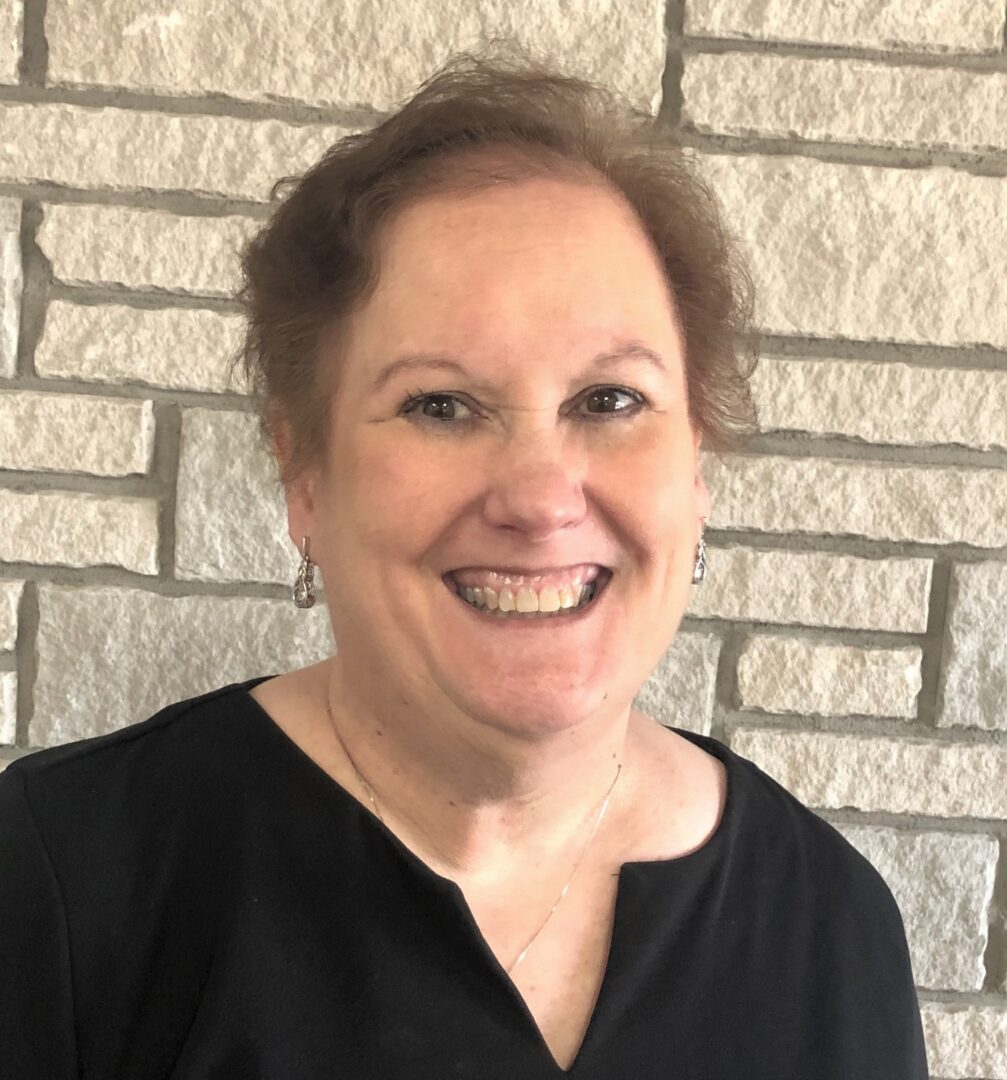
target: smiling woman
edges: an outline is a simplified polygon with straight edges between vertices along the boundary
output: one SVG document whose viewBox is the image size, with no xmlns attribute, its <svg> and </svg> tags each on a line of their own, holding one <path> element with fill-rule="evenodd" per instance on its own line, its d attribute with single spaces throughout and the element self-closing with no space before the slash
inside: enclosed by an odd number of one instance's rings
<svg viewBox="0 0 1007 1080">
<path fill-rule="evenodd" d="M 927 1075 L 920 1020 L 901 915 L 879 873 L 833 828 L 718 739 L 655 723 L 632 702 L 675 637 L 693 586 L 703 581 L 710 496 L 699 470 L 699 449 L 738 447 L 755 419 L 742 351 L 750 304 L 747 280 L 721 230 L 713 199 L 654 119 L 631 111 L 604 90 L 526 58 L 460 56 L 374 129 L 344 139 L 302 177 L 243 255 L 248 336 L 241 356 L 282 485 L 291 541 L 302 549 L 294 602 L 314 604 L 313 566 L 321 566 L 338 653 L 317 665 L 226 685 L 170 706 L 129 730 L 23 757 L 0 775 L 0 922 L 20 929 L 0 950 L 0 1058 L 19 1079 L 252 1077 L 511 1080 L 515 1077 L 759 1080 L 920 1080 Z"/>
</svg>

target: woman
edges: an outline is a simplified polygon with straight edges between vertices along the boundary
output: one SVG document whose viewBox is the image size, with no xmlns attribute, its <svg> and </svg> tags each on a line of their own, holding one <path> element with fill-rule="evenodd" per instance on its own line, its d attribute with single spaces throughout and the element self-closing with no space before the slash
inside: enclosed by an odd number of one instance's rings
<svg viewBox="0 0 1007 1080">
<path fill-rule="evenodd" d="M 302 551 L 294 602 L 313 604 L 315 564 L 323 571 L 338 654 L 317 665 L 222 686 L 117 733 L 29 755 L 2 774 L 2 1057 L 18 1078 L 477 1078 L 923 1078 L 928 1073 L 903 922 L 883 879 L 835 830 L 721 741 L 655 723 L 631 704 L 666 649 L 705 570 L 703 524 L 711 509 L 697 451 L 738 445 L 753 408 L 735 346 L 750 310 L 745 279 L 722 235 L 710 196 L 657 129 L 598 89 L 526 63 L 461 56 L 376 129 L 344 140 L 302 178 L 243 256 L 249 332 L 243 358 L 284 485 L 291 538 Z"/>
</svg>

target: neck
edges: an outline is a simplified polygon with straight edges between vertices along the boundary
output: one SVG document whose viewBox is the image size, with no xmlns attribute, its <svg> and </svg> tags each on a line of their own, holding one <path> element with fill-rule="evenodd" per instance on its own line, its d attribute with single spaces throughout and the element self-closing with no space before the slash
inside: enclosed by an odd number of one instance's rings
<svg viewBox="0 0 1007 1080">
<path fill-rule="evenodd" d="M 321 692 L 327 696 L 337 737 L 352 760 L 346 762 L 361 799 L 370 806 L 367 789 L 358 783 L 354 765 L 366 783 L 386 824 L 435 871 L 450 877 L 490 883 L 514 870 L 573 859 L 590 833 L 607 793 L 620 775 L 592 848 L 604 848 L 603 835 L 621 836 L 638 769 L 629 758 L 630 707 L 588 717 L 577 723 L 543 733 L 514 732 L 473 718 L 450 706 L 434 708 L 375 678 L 364 685 L 348 673 L 361 667 L 341 662 L 338 654 L 329 661 Z"/>
</svg>

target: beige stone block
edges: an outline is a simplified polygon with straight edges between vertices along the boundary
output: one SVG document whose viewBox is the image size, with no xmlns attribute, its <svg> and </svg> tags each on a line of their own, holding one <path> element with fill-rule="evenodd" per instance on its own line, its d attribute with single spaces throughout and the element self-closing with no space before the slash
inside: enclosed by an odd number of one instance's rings
<svg viewBox="0 0 1007 1080">
<path fill-rule="evenodd" d="M 816 732 L 743 729 L 734 732 L 729 743 L 735 751 L 751 760 L 809 807 L 828 809 L 853 808 L 858 810 L 951 817 L 1007 818 L 1007 746 L 938 742 L 909 737 L 889 737 Z"/>
<path fill-rule="evenodd" d="M 51 490 L 32 492 L 0 490 L 0 517 L 5 527 L 0 530 L 0 561 L 36 563 L 79 567 L 92 566 L 117 566 L 143 574 L 157 574 L 158 504 L 154 499 L 120 496 L 102 496 L 79 492 Z"/>
<path fill-rule="evenodd" d="M 74 394 L 62 394 L 28 391 L 0 391 L 0 468 L 23 470 L 49 470 L 107 476 L 121 476 L 147 473 L 152 459 L 155 426 L 152 403 Z"/>
<path fill-rule="evenodd" d="M 193 408 L 183 412 L 176 506 L 176 577 L 209 581 L 253 581 L 287 583 L 292 587 L 301 556 L 287 534 L 286 508 L 274 461 L 260 442 L 254 414 Z M 316 585 L 321 576 L 316 570 Z"/>
<path fill-rule="evenodd" d="M 761 431 L 796 431 L 859 438 L 872 443 L 925 446 L 958 445 L 986 451 L 995 448 L 1007 448 L 1007 371 L 932 368 L 897 362 L 848 361 L 836 359 L 780 358 L 762 355 L 750 382 L 759 413 Z"/>
<path fill-rule="evenodd" d="M 1003 632 L 1007 622 L 1007 564 L 1000 562 L 953 565 L 948 600 L 948 615 L 943 646 L 943 667 L 938 702 L 937 724 L 943 727 L 960 726 L 1007 730 L 1007 638 Z M 1007 787 L 1007 775 L 1002 781 Z"/>
<path fill-rule="evenodd" d="M 258 675 L 277 674 L 320 661 L 335 653 L 327 607 L 323 604 L 301 611 L 289 601 L 247 597 L 190 596 L 168 597 L 145 591 L 114 587 L 63 587 L 44 583 L 39 588 L 38 667 L 30 741 L 33 746 L 49 746 L 101 734 L 141 721 L 170 703 Z"/>
<path fill-rule="evenodd" d="M 23 581 L 8 581 L 0 581 L 0 651 L 12 651 L 16 646 L 18 623 L 18 612 L 24 585 Z"/>
<path fill-rule="evenodd" d="M 700 131 L 728 135 L 803 139 L 900 147 L 920 147 L 979 152 L 1007 149 L 1007 129 L 1002 120 L 1007 111 L 1007 74 L 881 63 L 851 59 L 809 59 L 753 53 L 703 53 L 686 57 L 683 84 L 683 118 Z M 773 93 L 745 93 L 745 87 L 772 86 Z M 920 108 L 920 102 L 940 102 L 940 108 Z"/>
<path fill-rule="evenodd" d="M 16 737 L 17 705 L 17 673 L 13 671 L 2 671 L 0 675 L 0 744 L 14 744 Z"/>
<path fill-rule="evenodd" d="M 935 467 L 803 457 L 723 455 L 703 454 L 702 469 L 714 502 L 711 525 L 721 529 L 756 529 L 770 532 L 860 536 L 876 539 L 937 544 L 965 543 L 996 549 L 1007 544 L 1007 472 L 1002 469 Z"/>
<path fill-rule="evenodd" d="M 15 84 L 19 81 L 18 65 L 20 60 L 23 29 L 23 0 L 9 0 L 0 7 L 0 83 Z"/>
<path fill-rule="evenodd" d="M 702 584 L 692 588 L 686 614 L 695 617 L 826 627 L 844 627 L 921 633 L 926 630 L 932 563 L 925 559 L 895 558 L 873 559 L 813 552 L 763 551 L 742 547 L 707 547 L 707 576 Z"/>
<path fill-rule="evenodd" d="M 980 1077 L 984 1080 L 1007 1080 L 1007 1011 L 998 1006 L 988 1006 L 926 1003 L 920 1008 L 927 1049 L 929 1073 L 932 1077 L 959 1080 Z"/>
<path fill-rule="evenodd" d="M 1005 14 L 1000 0 L 897 0 L 848 0 L 839 4 L 833 0 L 690 0 L 686 7 L 685 32 L 690 35 L 840 45 L 855 45 L 881 49 L 994 52 L 1001 48 Z"/>
<path fill-rule="evenodd" d="M 0 179 L 17 182 L 48 182 L 74 187 L 118 190 L 178 190 L 267 202 L 272 184 L 282 176 L 301 173 L 317 161 L 330 145 L 348 133 L 350 129 L 330 126 L 288 124 L 277 121 L 59 104 L 0 103 Z M 140 148 L 156 148 L 156 152 L 139 152 Z"/>
<path fill-rule="evenodd" d="M 21 204 L 18 200 L 0 197 L 0 376 L 11 376 L 15 375 L 20 326 L 20 312 L 23 283 L 20 236 Z"/>
<path fill-rule="evenodd" d="M 706 735 L 710 733 L 715 697 L 716 678 L 721 642 L 715 635 L 679 631 L 655 668 L 634 699 L 633 706 L 664 726 L 680 728 Z"/>
<path fill-rule="evenodd" d="M 85 9 L 77 0 L 49 0 L 46 23 L 50 82 L 76 86 L 119 86 L 168 94 L 220 94 L 261 101 L 290 100 L 318 105 L 369 106 L 384 112 L 406 97 L 453 52 L 477 47 L 493 35 L 508 35 L 554 56 L 580 74 L 616 87 L 644 108 L 657 109 L 664 62 L 663 4 L 656 0 L 602 0 L 574 5 L 513 0 L 506 4 L 474 4 L 466 0 L 416 0 L 409 4 L 377 4 L 363 0 L 289 0 L 282 4 L 234 4 L 210 17 L 202 0 L 119 0 Z"/>
<path fill-rule="evenodd" d="M 36 240 L 52 264 L 55 278 L 73 285 L 119 285 L 138 290 L 158 289 L 214 296 L 232 296 L 240 285 L 240 251 L 244 244 L 265 222 L 242 215 L 210 216 L 179 215 L 157 210 L 73 203 L 47 206 Z"/>
<path fill-rule="evenodd" d="M 755 634 L 746 640 L 739 658 L 737 673 L 738 692 L 742 709 L 755 709 L 778 713 L 827 716 L 865 715 L 882 717 L 913 718 L 916 714 L 916 700 L 922 686 L 921 669 L 922 650 L 915 646 L 898 649 L 866 648 Z"/>
<path fill-rule="evenodd" d="M 245 324 L 242 315 L 203 310 L 177 308 L 149 309 L 116 304 L 86 305 L 56 300 L 48 305 L 43 333 L 35 352 L 36 371 L 44 377 L 80 379 L 101 383 L 134 383 L 178 389 L 244 393 L 246 388 L 239 368 L 232 383 L 228 378 L 227 364 L 240 345 Z"/>
<path fill-rule="evenodd" d="M 879 870 L 895 897 L 905 925 L 916 986 L 940 990 L 981 991 L 985 976 L 984 958 L 999 845 L 993 836 L 930 831 L 917 833 L 877 826 L 838 825 L 834 826 Z"/>
<path fill-rule="evenodd" d="M 981 344 L 1007 348 L 1007 306 L 1002 301 L 1002 283 L 1007 274 L 1007 186 L 1000 177 L 980 176 L 948 168 L 905 169 L 833 163 L 792 156 L 701 155 L 696 162 L 722 203 L 726 225 L 738 238 L 757 287 L 757 323 L 767 333 L 913 342 L 953 346 Z"/>
</svg>

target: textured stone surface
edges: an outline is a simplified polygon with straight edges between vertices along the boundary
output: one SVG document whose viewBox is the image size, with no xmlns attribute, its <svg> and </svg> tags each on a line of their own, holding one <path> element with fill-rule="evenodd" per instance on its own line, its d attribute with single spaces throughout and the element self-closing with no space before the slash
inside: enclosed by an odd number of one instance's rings
<svg viewBox="0 0 1007 1080">
<path fill-rule="evenodd" d="M 24 581 L 8 581 L 0 581 L 0 651 L 11 651 L 15 648 L 17 635 L 18 611 L 24 586 Z"/>
<path fill-rule="evenodd" d="M 21 51 L 21 43 L 23 23 L 23 0 L 8 0 L 0 8 L 0 82 L 13 84 L 18 82 L 18 67 Z"/>
<path fill-rule="evenodd" d="M 71 491 L 40 491 L 32 493 L 0 490 L 0 519 L 5 523 L 0 532 L 0 561 L 36 563 L 81 567 L 112 565 L 145 574 L 157 574 L 158 505 L 156 500 L 147 498 L 103 496 Z"/>
<path fill-rule="evenodd" d="M 47 181 L 79 188 L 180 190 L 266 201 L 271 187 L 280 176 L 302 172 L 317 161 L 328 146 L 350 132 L 345 128 L 190 114 L 179 115 L 130 109 L 53 104 L 0 103 L 0 179 L 15 181 Z M 156 148 L 156 152 L 139 152 L 139 148 Z"/>
<path fill-rule="evenodd" d="M 13 744 L 16 737 L 17 699 L 17 674 L 13 671 L 2 671 L 0 675 L 0 744 Z"/>
<path fill-rule="evenodd" d="M 1002 511 L 1007 502 L 1007 471 L 998 469 L 935 467 L 803 457 L 723 455 L 703 454 L 702 469 L 714 502 L 711 524 L 721 529 L 757 529 L 770 532 L 850 535 L 889 540 L 944 544 L 963 542 L 993 548 L 1007 545 L 1007 518 Z"/>
<path fill-rule="evenodd" d="M 33 746 L 52 745 L 111 731 L 142 720 L 169 703 L 258 675 L 276 674 L 322 660 L 335 652 L 326 605 L 320 604 L 309 610 L 297 610 L 290 601 L 243 597 L 167 597 L 144 591 L 110 587 L 75 588 L 44 584 L 39 585 L 38 669 L 30 741 Z"/>
<path fill-rule="evenodd" d="M 293 583 L 300 559 L 298 550 L 288 538 L 285 504 L 272 458 L 259 443 L 254 414 L 189 408 L 183 412 L 176 508 L 176 577 L 186 579 Z"/>
<path fill-rule="evenodd" d="M 177 308 L 151 309 L 112 304 L 86 305 L 52 300 L 48 306 L 43 333 L 35 352 L 35 368 L 41 376 L 80 379 L 103 383 L 137 383 L 179 389 L 244 392 L 245 386 L 239 368 L 232 383 L 228 378 L 227 363 L 240 344 L 244 323 L 241 315 Z"/>
<path fill-rule="evenodd" d="M 898 48 L 932 51 L 998 51 L 1003 43 L 1004 8 L 1000 0 L 897 0 L 845 0 L 690 0 L 686 7 L 686 34 L 842 45 L 858 45 L 883 49 Z"/>
<path fill-rule="evenodd" d="M 901 558 L 873 559 L 822 553 L 753 550 L 747 547 L 707 547 L 707 576 L 701 585 L 692 589 L 686 614 L 690 616 L 813 626 L 890 630 L 918 633 L 926 630 L 932 567 L 930 560 Z"/>
<path fill-rule="evenodd" d="M 720 197 L 728 226 L 739 238 L 757 286 L 757 323 L 773 333 L 931 343 L 945 345 L 985 344 L 1007 348 L 1007 305 L 1002 304 L 1002 282 L 1007 272 L 1007 186 L 1000 177 L 977 176 L 945 168 L 911 169 L 838 164 L 791 156 L 702 155 L 697 161 L 701 171 Z"/>
<path fill-rule="evenodd" d="M 667 726 L 687 729 L 702 734 L 709 734 L 714 704 L 716 675 L 721 643 L 717 636 L 706 634 L 679 632 L 634 700 L 634 706 L 653 719 Z"/>
<path fill-rule="evenodd" d="M 998 853 L 998 841 L 992 836 L 942 832 L 913 833 L 884 827 L 839 824 L 835 827 L 870 861 L 886 880 L 900 908 L 910 947 L 915 984 L 923 988 L 981 991 L 985 975 L 984 955 L 988 936 L 988 924 Z"/>
<path fill-rule="evenodd" d="M 0 376 L 11 376 L 15 373 L 20 323 L 20 309 L 23 284 L 20 238 L 21 206 L 19 201 L 0 197 Z"/>
<path fill-rule="evenodd" d="M 921 649 L 915 646 L 899 649 L 864 648 L 756 634 L 745 641 L 738 663 L 737 678 L 741 708 L 772 712 L 830 716 L 863 715 L 904 718 L 915 718 L 917 696 L 921 688 Z"/>
<path fill-rule="evenodd" d="M 242 245 L 263 222 L 248 216 L 189 216 L 148 209 L 80 204 L 46 205 L 43 222 L 37 234 L 37 242 L 52 264 L 55 278 L 71 284 L 115 284 L 138 290 L 161 289 L 207 295 L 232 295 L 239 283 L 239 252 Z"/>
<path fill-rule="evenodd" d="M 1007 562 L 992 562 L 953 566 L 948 599 L 948 613 L 943 651 L 943 670 L 938 702 L 938 726 L 966 726 L 1007 730 L 1007 638 L 1003 632 L 1007 622 Z"/>
<path fill-rule="evenodd" d="M 767 431 L 788 430 L 853 437 L 876 443 L 925 446 L 951 444 L 985 450 L 1007 447 L 1007 371 L 932 368 L 898 362 L 847 361 L 838 359 L 780 358 L 762 355 L 750 382 L 759 412 L 760 430 Z"/>
<path fill-rule="evenodd" d="M 495 34 L 507 34 L 559 58 L 580 73 L 619 88 L 642 107 L 657 108 L 664 62 L 663 4 L 658 0 L 595 0 L 588 4 L 544 4 L 531 0 L 493 0 L 475 5 L 467 0 L 416 0 L 409 4 L 376 4 L 367 0 L 288 0 L 284 3 L 230 3 L 227 18 L 207 18 L 204 0 L 124 0 L 87 7 L 76 0 L 49 0 L 46 25 L 49 48 L 49 80 L 59 84 L 120 86 L 178 94 L 220 93 L 258 100 L 287 99 L 315 104 L 366 105 L 385 111 L 408 94 L 453 52 L 474 47 Z"/>
<path fill-rule="evenodd" d="M 683 119 L 702 132 L 859 143 L 887 146 L 916 146 L 979 152 L 1007 148 L 1007 131 L 1001 119 L 1007 111 L 1007 74 L 885 64 L 851 59 L 811 59 L 742 53 L 693 54 L 686 59 L 683 82 Z M 772 86 L 773 93 L 744 93 L 745 86 Z M 920 101 L 940 102 L 940 108 L 920 108 Z"/>
<path fill-rule="evenodd" d="M 932 1077 L 959 1080 L 978 1078 L 985 1080 L 1007 1080 L 1007 1011 L 999 1007 L 927 1003 L 920 1008 L 927 1048 L 929 1072 Z"/>
<path fill-rule="evenodd" d="M 119 476 L 147 472 L 152 457 L 155 427 L 152 403 L 83 395 L 0 390 L 0 468 L 27 470 L 53 470 L 109 476 Z"/>
<path fill-rule="evenodd" d="M 730 738 L 732 748 L 758 765 L 806 805 L 825 809 L 854 808 L 859 810 L 952 817 L 1007 818 L 1007 745 L 960 744 L 916 739 L 795 731 L 737 730 Z"/>
</svg>

